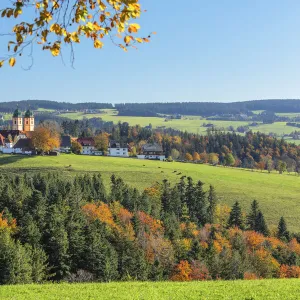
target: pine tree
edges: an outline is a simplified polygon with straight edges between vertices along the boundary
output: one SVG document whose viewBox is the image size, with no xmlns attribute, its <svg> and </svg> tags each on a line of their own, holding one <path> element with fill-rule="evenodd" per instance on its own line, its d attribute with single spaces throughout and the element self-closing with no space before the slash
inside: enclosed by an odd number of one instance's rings
<svg viewBox="0 0 300 300">
<path fill-rule="evenodd" d="M 14 241 L 10 235 L 9 230 L 1 230 L 0 233 L 0 284 L 24 284 L 32 282 L 32 264 L 30 254 L 26 249 L 19 241 Z"/>
<path fill-rule="evenodd" d="M 195 221 L 196 217 L 194 215 L 194 211 L 195 195 L 195 190 L 192 178 L 190 177 L 187 178 L 187 183 L 185 195 L 185 200 L 189 209 L 190 213 L 191 213 L 191 217 L 192 221 Z"/>
<path fill-rule="evenodd" d="M 106 202 L 106 200 L 107 196 L 105 187 L 102 179 L 101 174 L 98 173 L 93 175 L 93 185 L 95 194 L 94 195 L 93 200 L 98 201 Z"/>
<path fill-rule="evenodd" d="M 177 185 L 173 187 L 170 192 L 171 203 L 170 208 L 171 213 L 172 213 L 176 216 L 177 220 L 179 220 L 182 213 L 181 207 L 181 203 L 179 190 L 177 186 Z"/>
<path fill-rule="evenodd" d="M 207 220 L 207 203 L 206 192 L 204 192 L 203 187 L 203 183 L 200 181 L 199 180 L 195 188 L 195 194 L 194 201 L 195 201 L 193 210 L 194 210 L 197 221 L 198 224 L 203 226 L 206 224 Z"/>
<path fill-rule="evenodd" d="M 170 213 L 172 214 L 165 214 L 163 221 L 165 229 L 165 236 L 171 240 L 171 241 L 178 240 L 180 237 L 180 225 L 177 218 L 174 213 Z"/>
<path fill-rule="evenodd" d="M 214 222 L 216 209 L 217 203 L 217 199 L 214 187 L 211 184 L 209 189 L 208 196 L 208 200 L 207 217 L 207 222 L 211 224 L 215 223 Z"/>
<path fill-rule="evenodd" d="M 256 226 L 257 214 L 258 216 L 259 208 L 258 201 L 254 200 L 251 205 L 251 209 L 250 212 L 247 216 L 247 225 L 249 230 L 255 230 Z"/>
<path fill-rule="evenodd" d="M 49 265 L 51 266 L 51 270 L 55 275 L 53 279 L 59 280 L 69 275 L 70 267 L 69 252 L 68 254 L 69 244 L 67 232 L 65 228 L 65 219 L 64 210 L 62 206 L 55 205 L 51 205 L 48 210 L 46 218 L 46 223 L 44 232 L 44 236 L 45 250 L 49 258 Z"/>
<path fill-rule="evenodd" d="M 290 237 L 289 231 L 288 231 L 286 223 L 284 218 L 282 217 L 281 216 L 278 226 L 278 230 L 277 237 L 280 239 L 285 241 L 289 241 Z"/>
<path fill-rule="evenodd" d="M 261 211 L 258 211 L 258 213 L 255 222 L 255 226 L 254 230 L 257 232 L 261 233 L 266 236 L 270 235 L 269 234 L 269 231 L 267 225 L 265 221 L 264 216 Z"/>
<path fill-rule="evenodd" d="M 85 248 L 83 262 L 83 269 L 87 270 L 93 274 L 97 280 L 104 281 L 118 280 L 117 267 L 117 253 L 109 243 L 105 237 L 105 231 L 104 226 L 100 222 L 96 221 L 87 228 L 85 235 Z"/>
<path fill-rule="evenodd" d="M 230 213 L 229 219 L 228 222 L 228 226 L 231 227 L 237 227 L 241 229 L 245 228 L 244 227 L 244 223 L 242 215 L 242 211 L 239 202 L 235 202 Z"/>
<path fill-rule="evenodd" d="M 162 213 L 164 214 L 171 213 L 172 211 L 172 202 L 171 195 L 170 184 L 167 179 L 163 180 L 162 189 L 161 199 L 162 207 Z"/>
</svg>

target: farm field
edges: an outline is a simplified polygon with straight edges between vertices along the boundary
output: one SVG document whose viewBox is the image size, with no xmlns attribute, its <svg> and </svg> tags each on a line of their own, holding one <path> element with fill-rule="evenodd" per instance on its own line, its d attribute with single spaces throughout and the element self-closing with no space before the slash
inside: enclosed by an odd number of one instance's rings
<svg viewBox="0 0 300 300">
<path fill-rule="evenodd" d="M 190 176 L 195 180 L 202 180 L 208 189 L 208 184 L 215 186 L 220 203 L 225 203 L 231 206 L 235 201 L 239 201 L 244 210 L 248 211 L 251 203 L 254 199 L 258 200 L 261 208 L 265 215 L 269 224 L 275 227 L 278 223 L 280 217 L 284 216 L 291 231 L 300 231 L 299 214 L 300 216 L 300 177 L 286 174 L 282 175 L 275 173 L 268 174 L 263 172 L 231 168 L 215 167 L 205 165 L 171 162 L 149 161 L 126 158 L 96 157 L 91 156 L 61 155 L 58 157 L 44 157 L 38 156 L 28 157 L 13 155 L 0 155 L 0 170 L 3 172 L 11 172 L 15 173 L 37 171 L 46 171 L 50 170 L 63 172 L 69 176 L 86 172 L 101 172 L 106 183 L 109 183 L 109 179 L 112 174 L 122 177 L 128 184 L 139 189 L 151 186 L 157 181 L 160 182 L 166 178 L 172 182 L 177 182 L 182 175 Z"/>
<path fill-rule="evenodd" d="M 236 281 L 218 281 L 186 282 L 130 282 L 114 283 L 68 284 L 55 284 L 0 286 L 0 300 L 46 300 L 81 299 L 79 300 L 91 299 L 95 300 L 100 299 L 149 299 L 153 300 L 166 299 L 170 300 L 174 299 L 207 300 L 288 300 L 294 300 L 299 299 L 300 289 L 300 279 L 293 279 L 283 280 L 274 279 L 272 280 Z"/>
<path fill-rule="evenodd" d="M 62 114 L 59 116 L 74 119 L 79 119 L 88 118 L 101 117 L 105 121 L 111 121 L 115 123 L 122 122 L 127 122 L 131 125 L 136 125 L 147 126 L 152 123 L 153 128 L 162 127 L 171 128 L 183 131 L 187 131 L 193 133 L 204 134 L 208 128 L 203 127 L 203 123 L 209 123 L 214 125 L 219 128 L 222 127 L 226 129 L 230 126 L 233 126 L 235 129 L 240 126 L 245 126 L 252 122 L 250 121 L 227 121 L 207 120 L 199 116 L 185 116 L 181 119 L 168 120 L 167 123 L 164 118 L 152 117 L 142 117 L 120 116 L 116 115 L 116 110 L 106 110 L 106 113 L 100 114 L 85 114 L 81 112 L 77 113 L 68 113 Z M 251 131 L 255 132 L 259 131 L 267 134 L 271 132 L 275 133 L 279 135 L 288 134 L 298 129 L 297 127 L 286 126 L 286 122 L 277 122 L 272 124 L 262 124 L 262 123 L 255 127 L 251 127 Z"/>
<path fill-rule="evenodd" d="M 297 113 L 276 113 L 276 115 L 284 117 L 294 118 L 296 117 L 300 117 L 300 113 L 299 112 Z"/>
</svg>

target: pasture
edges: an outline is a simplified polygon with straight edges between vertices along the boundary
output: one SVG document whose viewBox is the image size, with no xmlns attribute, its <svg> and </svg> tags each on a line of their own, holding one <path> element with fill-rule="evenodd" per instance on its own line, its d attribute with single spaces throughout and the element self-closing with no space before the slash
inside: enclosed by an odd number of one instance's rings
<svg viewBox="0 0 300 300">
<path fill-rule="evenodd" d="M 192 133 L 205 134 L 208 128 L 203 126 L 203 123 L 212 124 L 218 128 L 224 128 L 226 131 L 229 126 L 231 126 L 235 129 L 240 126 L 246 126 L 253 122 L 249 121 L 229 121 L 207 120 L 199 116 L 185 116 L 181 119 L 165 120 L 164 118 L 154 117 L 140 117 L 122 116 L 118 116 L 116 110 L 103 110 L 103 113 L 95 114 L 86 114 L 82 112 L 61 114 L 60 116 L 72 119 L 78 119 L 99 117 L 106 121 L 111 121 L 116 124 L 119 122 L 127 122 L 131 125 L 149 126 L 147 125 L 151 124 L 154 128 L 163 127 L 168 128 L 172 128 L 177 130 L 190 132 Z M 254 132 L 261 132 L 267 134 L 271 133 L 271 132 L 281 136 L 285 134 L 288 134 L 298 129 L 297 127 L 286 126 L 286 122 L 276 122 L 272 124 L 266 124 L 258 123 L 258 126 L 249 128 Z"/>
<path fill-rule="evenodd" d="M 168 179 L 172 183 L 178 182 L 181 176 L 190 176 L 195 180 L 202 180 L 206 185 L 206 189 L 211 183 L 216 189 L 220 203 L 226 204 L 231 206 L 236 201 L 240 202 L 244 210 L 248 211 L 251 203 L 254 199 L 258 200 L 269 224 L 276 227 L 281 216 L 285 217 L 290 230 L 295 231 L 300 231 L 300 224 L 299 220 L 300 210 L 300 177 L 294 175 L 273 173 L 269 174 L 265 172 L 246 170 L 234 168 L 216 167 L 205 165 L 188 163 L 151 161 L 140 160 L 132 158 L 122 158 L 102 157 L 73 155 L 61 155 L 57 157 L 41 156 L 28 157 L 15 155 L 0 155 L 0 169 L 2 173 L 11 172 L 18 174 L 22 172 L 51 171 L 56 171 L 63 172 L 68 176 L 72 176 L 76 174 L 82 174 L 85 172 L 100 172 L 103 176 L 104 180 L 108 185 L 110 176 L 114 174 L 123 178 L 128 184 L 141 190 L 146 187 L 150 186 L 156 182 L 160 182 L 164 179 Z"/>
<path fill-rule="evenodd" d="M 274 279 L 272 280 L 236 281 L 213 281 L 191 282 L 124 282 L 76 284 L 43 284 L 0 286 L 0 300 L 65 300 L 63 299 L 81 300 L 94 299 L 92 300 L 105 299 L 126 300 L 130 299 L 135 300 L 141 299 L 148 300 L 175 300 L 179 299 L 196 300 L 285 300 L 295 300 L 299 299 L 300 289 L 299 279 L 282 280 Z"/>
</svg>

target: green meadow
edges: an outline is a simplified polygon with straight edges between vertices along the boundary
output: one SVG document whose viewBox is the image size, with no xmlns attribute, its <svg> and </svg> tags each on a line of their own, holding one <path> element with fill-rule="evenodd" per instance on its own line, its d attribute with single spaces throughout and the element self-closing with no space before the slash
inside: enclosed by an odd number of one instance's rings
<svg viewBox="0 0 300 300">
<path fill-rule="evenodd" d="M 73 155 L 61 155 L 57 157 L 41 156 L 28 157 L 13 155 L 0 155 L 0 169 L 2 173 L 11 172 L 18 174 L 22 172 L 51 171 L 56 171 L 63 172 L 68 176 L 72 176 L 75 174 L 81 174 L 85 172 L 101 172 L 106 183 L 109 183 L 109 179 L 112 174 L 122 177 L 128 184 L 140 190 L 164 179 L 169 179 L 172 183 L 179 181 L 181 176 L 190 176 L 195 180 L 200 180 L 204 182 L 207 189 L 209 184 L 215 186 L 220 203 L 231 205 L 236 201 L 240 202 L 244 210 L 248 210 L 251 203 L 254 199 L 258 200 L 269 224 L 274 227 L 277 226 L 280 217 L 285 216 L 289 227 L 293 231 L 300 231 L 300 224 L 299 220 L 300 210 L 300 178 L 294 174 L 286 174 L 280 175 L 276 172 L 269 174 L 265 172 L 246 170 L 235 168 L 216 167 L 200 164 L 172 162 L 148 161 L 131 158 L 116 158 Z"/>
<path fill-rule="evenodd" d="M 61 114 L 60 116 L 72 119 L 78 119 L 99 117 L 106 121 L 111 121 L 116 124 L 119 122 L 127 122 L 131 125 L 147 126 L 152 123 L 153 128 L 162 127 L 171 128 L 176 129 L 182 131 L 187 131 L 193 133 L 205 134 L 207 128 L 203 126 L 203 123 L 209 123 L 214 125 L 218 128 L 223 128 L 226 130 L 229 126 L 233 126 L 235 129 L 240 126 L 245 126 L 252 122 L 250 121 L 225 121 L 207 120 L 199 116 L 185 116 L 181 119 L 167 120 L 167 122 L 164 118 L 154 117 L 140 117 L 122 116 L 118 116 L 116 110 L 111 110 L 103 110 L 103 113 L 93 114 L 86 114 L 82 112 Z M 298 129 L 297 127 L 286 126 L 286 122 L 278 122 L 271 124 L 265 124 L 259 123 L 259 125 L 251 128 L 254 133 L 258 131 L 267 134 L 271 132 L 276 134 L 280 136 L 284 134 L 288 134 Z"/>
<path fill-rule="evenodd" d="M 271 280 L 239 281 L 218 281 L 186 282 L 124 282 L 76 284 L 62 284 L 22 285 L 0 286 L 0 300 L 62 300 L 66 299 L 79 300 L 96 300 L 100 299 L 129 300 L 148 300 L 173 300 L 177 299 L 198 300 L 295 300 L 299 299 L 300 291 L 300 280 L 296 279 L 282 280 L 275 279 Z"/>
</svg>

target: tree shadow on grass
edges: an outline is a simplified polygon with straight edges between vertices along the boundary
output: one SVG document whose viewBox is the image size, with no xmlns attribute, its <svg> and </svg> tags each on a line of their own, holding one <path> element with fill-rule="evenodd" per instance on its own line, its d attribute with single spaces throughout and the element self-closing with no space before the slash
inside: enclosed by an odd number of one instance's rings
<svg viewBox="0 0 300 300">
<path fill-rule="evenodd" d="M 27 160 L 33 157 L 34 156 L 29 155 L 25 155 L 11 154 L 4 154 L 0 155 L 0 167 L 3 166 L 16 163 L 17 162 L 24 159 L 28 159 Z"/>
</svg>

